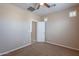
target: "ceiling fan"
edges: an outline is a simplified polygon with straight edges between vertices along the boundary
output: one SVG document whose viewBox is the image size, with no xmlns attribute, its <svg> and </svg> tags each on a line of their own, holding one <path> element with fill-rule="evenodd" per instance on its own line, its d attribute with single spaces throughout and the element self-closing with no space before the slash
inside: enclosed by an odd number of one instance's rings
<svg viewBox="0 0 79 59">
<path fill-rule="evenodd" d="M 48 3 L 34 3 L 33 6 L 28 7 L 30 8 L 26 8 L 31 11 L 33 11 L 37 10 L 42 6 L 44 6 L 48 8 L 53 7 L 57 6 L 55 5 L 57 4 L 51 4 L 51 5 Z"/>
</svg>

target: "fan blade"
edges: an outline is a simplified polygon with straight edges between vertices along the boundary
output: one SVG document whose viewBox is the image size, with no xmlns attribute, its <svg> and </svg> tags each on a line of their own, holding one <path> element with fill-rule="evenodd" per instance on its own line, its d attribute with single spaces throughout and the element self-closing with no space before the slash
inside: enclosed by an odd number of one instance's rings
<svg viewBox="0 0 79 59">
<path fill-rule="evenodd" d="M 36 8 L 31 7 L 27 8 L 27 9 L 32 12 L 36 10 L 34 9 Z"/>
<path fill-rule="evenodd" d="M 40 7 L 40 3 L 37 7 L 38 10 Z"/>
<path fill-rule="evenodd" d="M 51 8 L 49 7 L 51 6 L 46 3 L 44 3 L 45 6 L 49 8 Z"/>
</svg>

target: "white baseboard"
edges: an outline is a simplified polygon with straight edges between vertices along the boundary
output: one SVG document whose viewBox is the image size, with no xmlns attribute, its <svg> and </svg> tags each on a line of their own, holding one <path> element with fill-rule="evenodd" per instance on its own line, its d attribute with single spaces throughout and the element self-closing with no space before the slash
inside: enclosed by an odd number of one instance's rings
<svg viewBox="0 0 79 59">
<path fill-rule="evenodd" d="M 47 41 L 46 40 L 47 43 L 59 46 L 63 47 L 74 50 L 79 51 L 79 49 L 78 48 L 74 48 L 69 46 L 67 46 L 60 44 L 55 43 L 51 43 Z"/>
<path fill-rule="evenodd" d="M 17 50 L 25 47 L 31 45 L 31 43 L 29 43 L 27 44 L 22 46 L 11 50 L 1 53 L 0 52 L 0 56 L 6 54 L 8 54 L 9 53 Z"/>
</svg>

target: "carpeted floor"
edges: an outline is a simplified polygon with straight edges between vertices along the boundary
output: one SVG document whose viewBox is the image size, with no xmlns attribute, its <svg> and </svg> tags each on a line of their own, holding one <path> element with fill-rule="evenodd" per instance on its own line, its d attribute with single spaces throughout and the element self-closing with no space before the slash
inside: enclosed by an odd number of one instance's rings
<svg viewBox="0 0 79 59">
<path fill-rule="evenodd" d="M 79 56 L 79 51 L 74 51 L 76 50 L 69 49 L 62 47 L 54 45 L 47 43 L 35 43 L 31 45 L 21 49 L 15 51 L 8 54 L 3 55 L 6 56 Z"/>
</svg>

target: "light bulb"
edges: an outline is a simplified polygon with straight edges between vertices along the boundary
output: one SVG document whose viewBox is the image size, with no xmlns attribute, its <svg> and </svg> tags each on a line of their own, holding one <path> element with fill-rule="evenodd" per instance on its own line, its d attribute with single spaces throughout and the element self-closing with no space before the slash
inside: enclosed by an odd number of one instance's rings
<svg viewBox="0 0 79 59">
<path fill-rule="evenodd" d="M 40 3 L 40 5 L 43 5 L 45 3 Z"/>
</svg>

